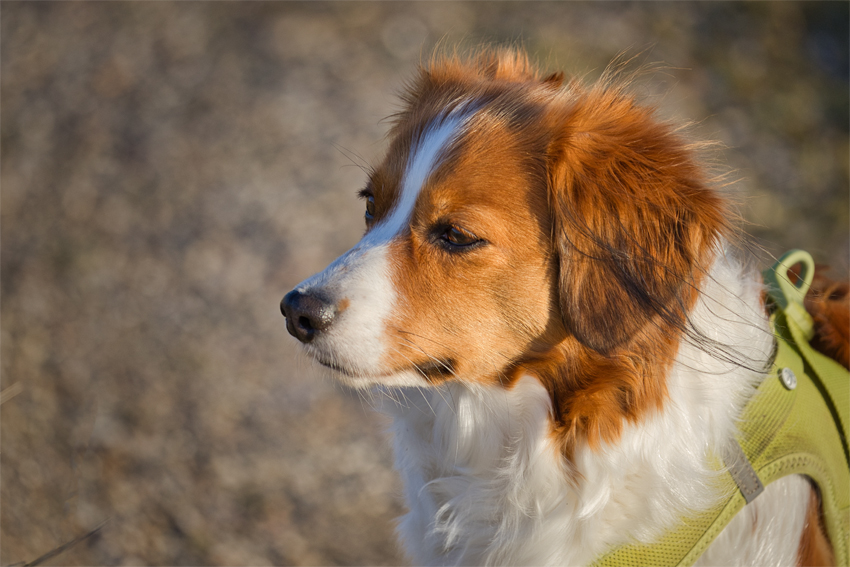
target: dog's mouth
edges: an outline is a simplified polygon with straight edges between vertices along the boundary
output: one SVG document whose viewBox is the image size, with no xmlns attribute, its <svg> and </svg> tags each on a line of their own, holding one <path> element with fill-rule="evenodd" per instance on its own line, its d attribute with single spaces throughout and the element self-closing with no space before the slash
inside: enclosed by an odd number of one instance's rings
<svg viewBox="0 0 850 567">
<path fill-rule="evenodd" d="M 316 358 L 317 362 L 330 369 L 336 372 L 348 377 L 355 378 L 360 376 L 344 367 L 328 361 Z"/>
<path fill-rule="evenodd" d="M 412 372 L 420 375 L 429 382 L 436 383 L 449 379 L 455 375 L 455 361 L 452 359 L 434 359 L 420 363 L 412 363 L 410 367 L 405 367 L 393 370 L 387 373 L 374 376 L 366 375 L 361 372 L 354 371 L 344 366 L 320 358 L 316 358 L 317 362 L 326 367 L 346 377 L 354 379 L 362 379 L 367 378 L 379 381 L 383 378 L 388 378 L 394 375 L 404 372 Z"/>
</svg>

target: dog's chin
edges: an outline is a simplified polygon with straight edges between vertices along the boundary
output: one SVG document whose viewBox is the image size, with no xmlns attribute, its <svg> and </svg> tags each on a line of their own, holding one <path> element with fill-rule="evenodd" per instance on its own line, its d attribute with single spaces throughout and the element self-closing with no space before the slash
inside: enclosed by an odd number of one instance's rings
<svg viewBox="0 0 850 567">
<path fill-rule="evenodd" d="M 453 375 L 453 364 L 451 360 L 443 361 L 436 361 L 412 365 L 406 368 L 390 369 L 378 369 L 374 371 L 364 371 L 314 356 L 315 360 L 325 367 L 332 371 L 337 380 L 345 384 L 357 388 L 366 388 L 374 386 L 415 387 L 432 386 L 443 382 Z"/>
</svg>

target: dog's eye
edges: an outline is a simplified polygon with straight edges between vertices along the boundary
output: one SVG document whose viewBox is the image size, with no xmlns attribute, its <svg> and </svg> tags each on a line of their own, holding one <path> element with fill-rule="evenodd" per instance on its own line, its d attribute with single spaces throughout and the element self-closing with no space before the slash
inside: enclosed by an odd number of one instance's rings
<svg viewBox="0 0 850 567">
<path fill-rule="evenodd" d="M 460 247 L 470 246 L 477 243 L 483 242 L 474 235 L 456 227 L 452 226 L 445 231 L 442 236 L 442 240 L 453 246 Z"/>
<path fill-rule="evenodd" d="M 365 217 L 368 222 L 374 218 L 375 210 L 375 201 L 374 196 L 369 195 L 371 196 L 367 196 L 366 202 L 366 206 Z"/>
</svg>

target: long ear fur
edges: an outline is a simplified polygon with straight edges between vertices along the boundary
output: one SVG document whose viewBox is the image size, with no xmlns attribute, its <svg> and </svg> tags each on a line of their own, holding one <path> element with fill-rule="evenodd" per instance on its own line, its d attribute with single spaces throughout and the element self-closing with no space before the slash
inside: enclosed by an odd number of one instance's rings
<svg viewBox="0 0 850 567">
<path fill-rule="evenodd" d="M 565 324 L 582 344 L 604 354 L 624 345 L 647 325 L 664 323 L 664 328 L 683 328 L 687 310 L 695 297 L 695 284 L 709 258 L 724 217 L 722 201 L 706 186 L 703 177 L 682 140 L 654 118 L 652 110 L 636 105 L 631 97 L 618 90 L 598 87 L 586 92 L 573 89 L 569 101 L 552 117 L 557 132 L 550 150 L 549 176 L 556 245 L 560 258 L 560 305 Z"/>
</svg>

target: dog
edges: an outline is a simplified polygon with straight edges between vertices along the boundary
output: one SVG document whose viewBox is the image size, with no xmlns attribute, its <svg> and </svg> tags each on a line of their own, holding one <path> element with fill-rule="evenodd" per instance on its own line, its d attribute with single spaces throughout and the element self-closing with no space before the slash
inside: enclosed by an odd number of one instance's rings
<svg viewBox="0 0 850 567">
<path fill-rule="evenodd" d="M 697 162 L 697 150 L 610 76 L 588 86 L 558 73 L 544 76 L 518 50 L 486 50 L 473 57 L 437 56 L 418 73 L 403 95 L 403 108 L 393 119 L 386 158 L 372 170 L 360 196 L 365 200 L 365 235 L 351 250 L 284 296 L 281 306 L 289 333 L 301 341 L 308 354 L 353 388 L 388 390 L 399 403 L 388 403 L 397 468 L 403 479 L 407 509 L 397 528 L 405 552 L 415 564 L 581 565 L 591 563 L 620 544 L 654 541 L 688 514 L 708 509 L 726 497 L 716 486 L 718 468 L 712 458 L 734 442 L 741 411 L 769 370 L 775 347 L 758 274 L 734 251 L 735 233 L 728 206 Z M 701 565 L 831 564 L 835 557 L 822 524 L 817 490 L 805 476 L 791 475 L 772 483 L 732 520 L 696 562 Z"/>
</svg>

